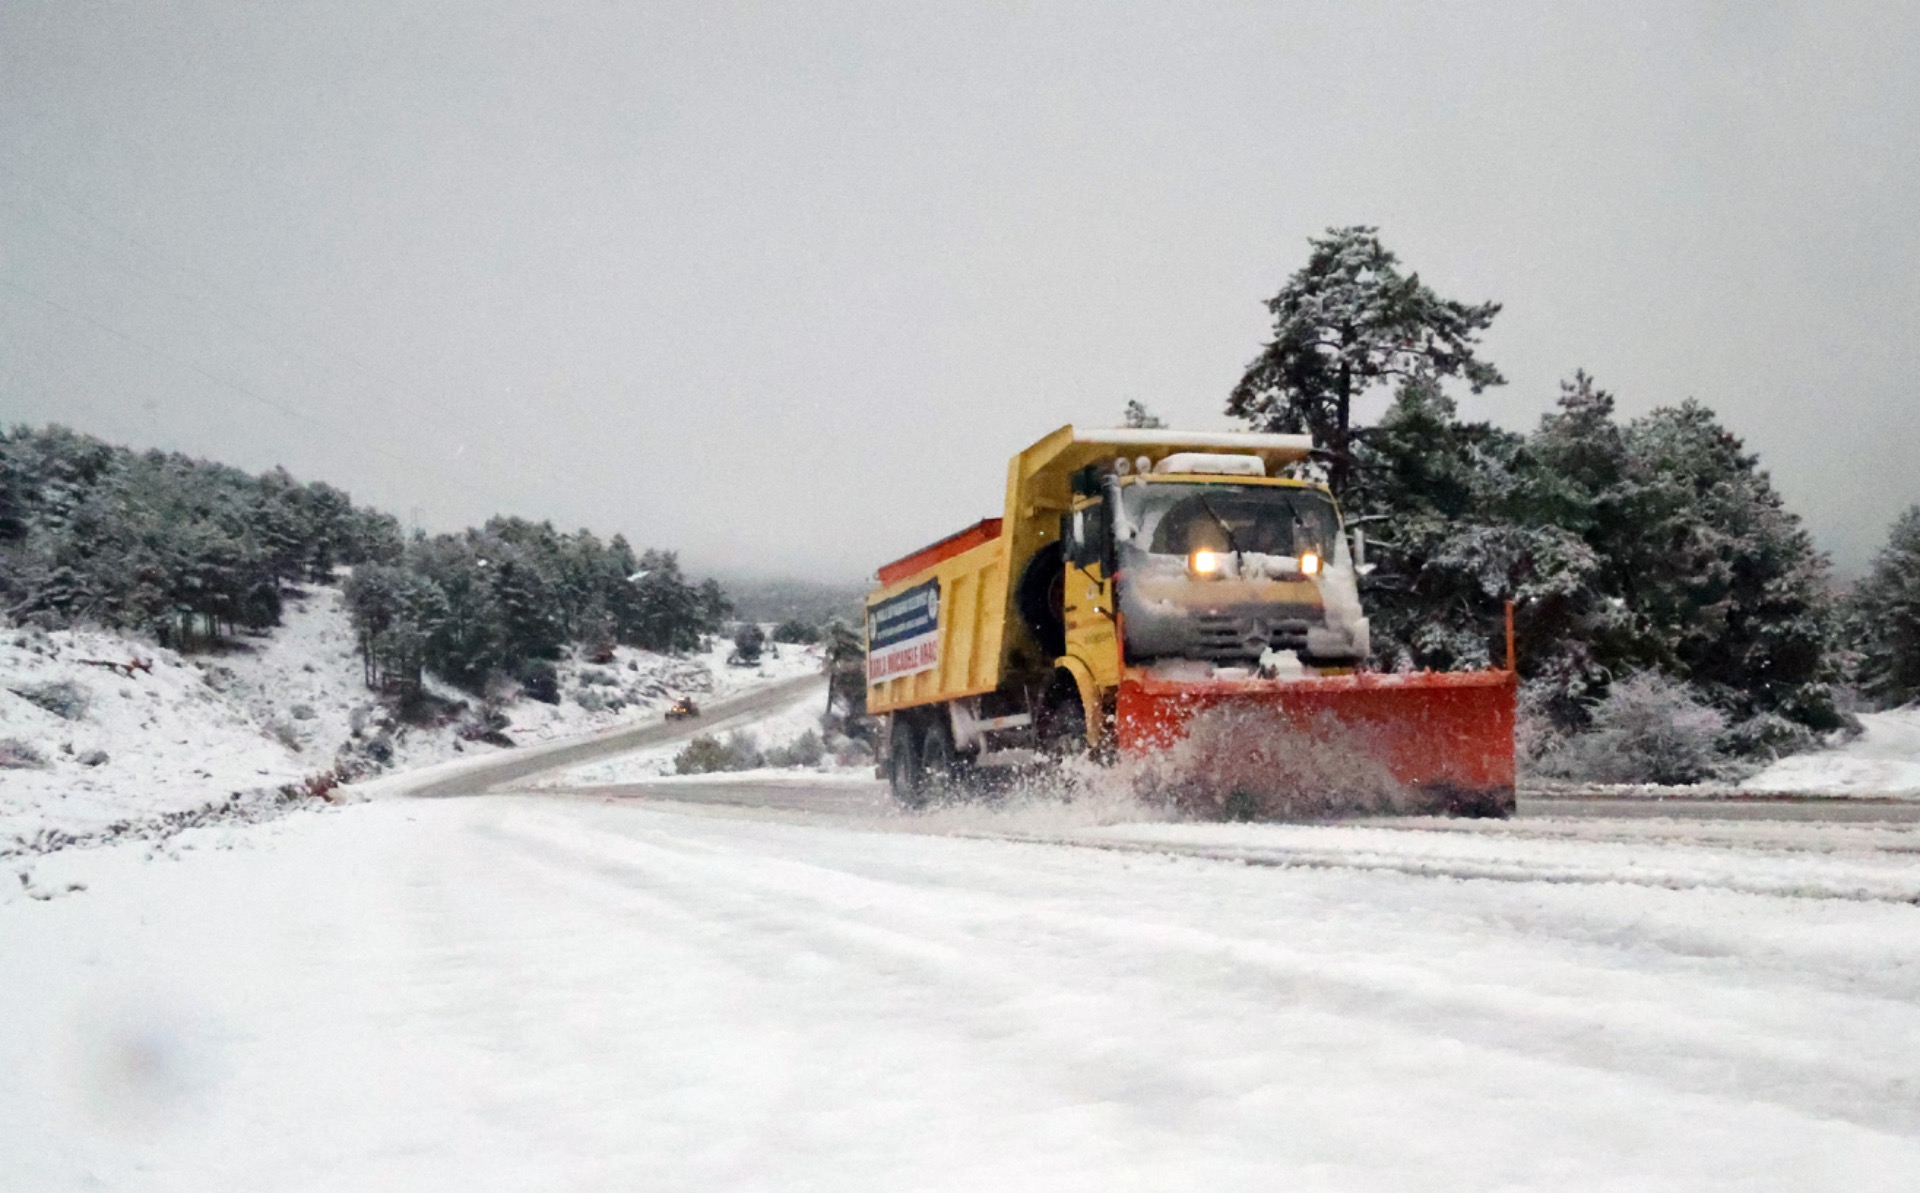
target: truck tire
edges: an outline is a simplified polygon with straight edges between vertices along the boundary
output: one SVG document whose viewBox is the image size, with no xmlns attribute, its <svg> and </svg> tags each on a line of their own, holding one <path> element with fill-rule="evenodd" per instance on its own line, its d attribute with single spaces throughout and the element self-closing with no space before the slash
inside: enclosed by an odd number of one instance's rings
<svg viewBox="0 0 1920 1193">
<path fill-rule="evenodd" d="M 920 762 L 920 777 L 923 802 L 943 802 L 956 799 L 965 794 L 967 785 L 966 762 L 958 754 L 949 729 L 944 723 L 936 722 L 927 726 L 921 735 Z"/>
<path fill-rule="evenodd" d="M 1068 679 L 1054 683 L 1047 692 L 1038 734 L 1041 751 L 1047 756 L 1060 760 L 1083 756 L 1088 752 L 1085 707 L 1076 684 Z"/>
<path fill-rule="evenodd" d="M 900 807 L 911 810 L 923 808 L 928 800 L 921 754 L 922 749 L 921 736 L 911 721 L 904 717 L 895 716 L 889 737 L 888 776 L 893 798 Z"/>
<path fill-rule="evenodd" d="M 1015 589 L 1015 605 L 1025 624 L 1049 662 L 1065 652 L 1064 589 L 1065 581 L 1063 547 L 1054 541 L 1039 549 L 1023 569 Z"/>
</svg>

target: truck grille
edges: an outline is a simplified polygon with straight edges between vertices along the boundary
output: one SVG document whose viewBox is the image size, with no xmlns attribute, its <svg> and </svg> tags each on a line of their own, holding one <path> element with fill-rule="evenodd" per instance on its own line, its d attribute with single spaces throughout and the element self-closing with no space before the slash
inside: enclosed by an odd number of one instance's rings
<svg viewBox="0 0 1920 1193">
<path fill-rule="evenodd" d="M 1225 614 L 1200 614 L 1193 621 L 1195 657 L 1218 662 L 1248 660 L 1257 660 L 1267 649 L 1305 651 L 1309 623 L 1301 619 L 1269 620 Z"/>
</svg>

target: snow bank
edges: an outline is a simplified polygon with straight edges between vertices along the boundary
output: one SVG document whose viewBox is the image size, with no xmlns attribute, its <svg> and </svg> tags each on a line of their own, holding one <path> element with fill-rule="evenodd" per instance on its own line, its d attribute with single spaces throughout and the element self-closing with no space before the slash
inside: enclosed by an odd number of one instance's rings
<svg viewBox="0 0 1920 1193">
<path fill-rule="evenodd" d="M 1859 716 L 1865 730 L 1857 739 L 1840 746 L 1781 759 L 1741 785 L 1744 789 L 1759 792 L 1793 792 L 1839 796 L 1868 797 L 1920 798 L 1920 707 L 1909 707 Z"/>
</svg>

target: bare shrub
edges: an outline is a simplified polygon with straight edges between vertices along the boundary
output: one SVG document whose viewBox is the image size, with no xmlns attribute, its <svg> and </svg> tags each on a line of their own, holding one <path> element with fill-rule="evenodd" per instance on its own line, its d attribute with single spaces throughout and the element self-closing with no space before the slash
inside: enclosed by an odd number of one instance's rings
<svg viewBox="0 0 1920 1193">
<path fill-rule="evenodd" d="M 1716 777 L 1724 771 L 1725 761 L 1718 744 L 1727 727 L 1725 715 L 1700 700 L 1685 683 L 1650 670 L 1618 680 L 1592 710 L 1592 728 L 1562 743 L 1540 766 L 1544 773 L 1575 780 L 1609 783 L 1689 784 Z"/>
<path fill-rule="evenodd" d="M 1351 815 L 1404 812 L 1414 804 L 1409 794 L 1372 750 L 1363 732 L 1325 715 L 1304 727 L 1277 709 L 1224 707 L 1204 711 L 1191 718 L 1186 738 L 1159 757 L 1142 765 L 1135 780 L 1136 793 L 1144 800 L 1168 804 L 1187 816 L 1213 820 L 1314 820 Z"/>
<path fill-rule="evenodd" d="M 847 768 L 870 764 L 874 761 L 874 751 L 868 743 L 835 730 L 830 730 L 822 745 L 836 766 Z"/>
<path fill-rule="evenodd" d="M 473 711 L 459 730 L 459 738 L 464 741 L 471 741 L 494 745 L 503 748 L 512 748 L 515 744 L 505 731 L 511 724 L 510 718 L 503 708 L 489 700 Z"/>
<path fill-rule="evenodd" d="M 267 735 L 291 752 L 298 753 L 302 751 L 305 743 L 299 731 L 289 722 L 276 720 L 267 726 Z"/>
<path fill-rule="evenodd" d="M 676 774 L 695 774 L 749 770 L 763 765 L 763 756 L 751 741 L 736 733 L 722 739 L 709 735 L 696 736 L 674 759 Z"/>
<path fill-rule="evenodd" d="M 43 754 L 30 743 L 17 739 L 0 739 L 0 769 L 38 769 L 46 767 L 46 760 Z"/>
<path fill-rule="evenodd" d="M 769 748 L 764 755 L 764 765 L 776 767 L 808 767 L 817 766 L 827 754 L 825 744 L 819 733 L 809 729 L 788 745 Z"/>
<path fill-rule="evenodd" d="M 1561 695 L 1556 686 L 1528 680 L 1520 685 L 1516 711 L 1515 740 L 1516 763 L 1521 772 L 1529 774 L 1541 772 L 1546 760 L 1565 745 L 1567 734 L 1554 717 L 1554 707 Z"/>
<path fill-rule="evenodd" d="M 1730 754 L 1750 760 L 1752 765 L 1764 764 L 1785 756 L 1814 749 L 1821 744 L 1819 736 L 1806 726 L 1773 712 L 1763 712 L 1730 726 L 1721 737 L 1718 744 Z M 1840 735 L 1851 736 L 1842 730 Z"/>
<path fill-rule="evenodd" d="M 90 704 L 89 694 L 83 686 L 71 681 L 50 681 L 11 690 L 17 695 L 45 711 L 66 720 L 77 721 L 84 719 Z"/>
</svg>

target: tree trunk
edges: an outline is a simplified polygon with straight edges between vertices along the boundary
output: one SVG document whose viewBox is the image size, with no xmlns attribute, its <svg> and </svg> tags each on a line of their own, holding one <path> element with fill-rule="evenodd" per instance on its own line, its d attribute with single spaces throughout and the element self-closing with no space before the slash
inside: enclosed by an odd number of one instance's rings
<svg viewBox="0 0 1920 1193">
<path fill-rule="evenodd" d="M 1339 377 L 1339 385 L 1335 397 L 1336 428 L 1335 441 L 1329 445 L 1332 457 L 1329 481 L 1336 498 L 1344 496 L 1351 469 L 1350 442 L 1350 430 L 1352 381 L 1351 366 L 1343 364 Z"/>
</svg>

